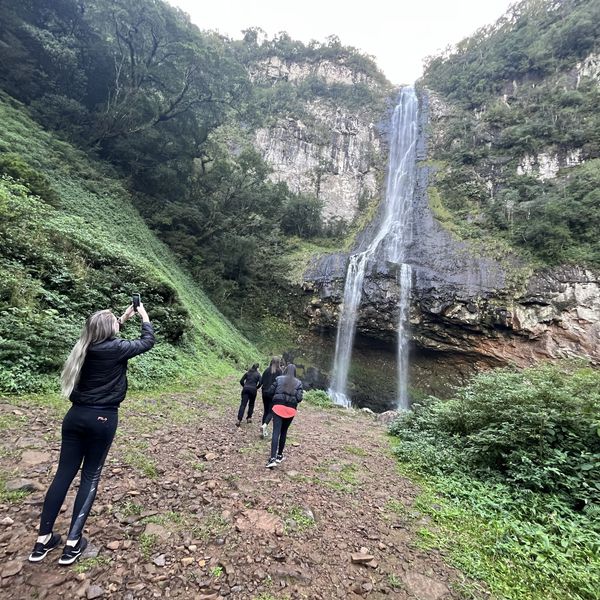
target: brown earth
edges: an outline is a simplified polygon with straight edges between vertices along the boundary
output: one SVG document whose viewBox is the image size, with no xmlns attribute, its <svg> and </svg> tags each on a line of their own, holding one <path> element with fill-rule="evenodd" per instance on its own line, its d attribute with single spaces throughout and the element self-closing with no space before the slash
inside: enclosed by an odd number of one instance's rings
<svg viewBox="0 0 600 600">
<path fill-rule="evenodd" d="M 43 496 L 55 470 L 60 444 L 60 420 L 68 405 L 15 401 L 0 403 L 0 468 L 6 485 L 0 505 L 0 597 L 7 599 L 79 598 L 148 599 L 152 598 L 269 600 L 284 599 L 387 598 L 433 600 L 457 598 L 462 576 L 444 563 L 439 553 L 418 549 L 416 529 L 431 525 L 411 506 L 418 491 L 412 483 L 399 475 L 383 426 L 365 412 L 318 408 L 304 404 L 290 430 L 285 462 L 272 470 L 265 469 L 269 441 L 258 437 L 262 407 L 259 399 L 253 424 L 235 428 L 236 384 L 229 381 L 195 392 L 128 399 L 121 408 L 119 431 L 108 458 L 96 502 L 85 533 L 91 543 L 85 556 L 73 567 L 59 567 L 57 549 L 39 565 L 26 561 L 33 544 Z M 54 530 L 66 534 L 74 495 L 71 491 Z M 12 487 L 30 490 L 24 497 L 8 491 Z"/>
</svg>

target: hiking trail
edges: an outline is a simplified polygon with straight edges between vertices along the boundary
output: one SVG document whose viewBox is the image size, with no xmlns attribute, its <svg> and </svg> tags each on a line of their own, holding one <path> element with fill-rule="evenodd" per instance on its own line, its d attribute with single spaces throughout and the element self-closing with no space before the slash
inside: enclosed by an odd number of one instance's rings
<svg viewBox="0 0 600 600">
<path fill-rule="evenodd" d="M 266 469 L 270 440 L 258 436 L 262 409 L 259 394 L 253 424 L 234 427 L 240 388 L 230 379 L 196 391 L 129 398 L 121 405 L 119 428 L 104 469 L 96 501 L 86 527 L 89 546 L 81 560 L 71 567 L 59 567 L 60 548 L 50 553 L 42 563 L 32 564 L 26 560 L 36 537 L 42 501 L 56 468 L 60 444 L 60 421 L 69 404 L 0 400 L 0 423 L 5 426 L 0 444 L 0 469 L 6 479 L 5 499 L 0 504 L 0 595 L 7 599 L 119 599 L 268 600 L 382 598 L 445 600 L 461 597 L 457 589 L 464 576 L 445 564 L 439 552 L 419 549 L 417 528 L 433 526 L 411 506 L 419 490 L 399 473 L 384 426 L 364 411 L 319 408 L 302 403 L 289 433 L 285 461 L 273 470 Z M 76 489 L 73 485 L 54 529 L 65 537 Z M 13 497 L 19 488 L 31 491 L 21 499 Z"/>
</svg>

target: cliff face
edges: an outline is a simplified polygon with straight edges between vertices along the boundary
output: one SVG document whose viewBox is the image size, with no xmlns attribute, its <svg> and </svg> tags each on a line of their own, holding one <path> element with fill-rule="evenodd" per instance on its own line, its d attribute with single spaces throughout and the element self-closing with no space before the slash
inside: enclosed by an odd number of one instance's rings
<svg viewBox="0 0 600 600">
<path fill-rule="evenodd" d="M 459 241 L 444 228 L 431 210 L 429 192 L 434 170 L 429 161 L 431 141 L 435 142 L 446 108 L 436 99 L 431 103 L 425 93 L 421 102 L 417 184 L 414 200 L 413 240 L 408 252 L 408 261 L 413 267 L 413 287 L 410 313 L 412 352 L 412 387 L 444 394 L 445 384 L 461 379 L 480 369 L 510 364 L 525 366 L 541 359 L 583 357 L 600 364 L 600 273 L 579 267 L 569 266 L 533 270 L 513 256 L 507 255 L 501 259 L 485 258 L 489 250 Z M 400 292 L 397 266 L 384 263 L 376 259 L 371 264 L 364 284 L 357 329 L 360 347 L 371 346 L 371 357 L 387 355 L 393 367 L 393 355 L 396 338 Z M 322 258 L 309 268 L 305 275 L 304 289 L 307 299 L 305 313 L 312 329 L 334 332 L 339 318 L 348 255 L 338 254 Z M 394 404 L 394 389 L 376 392 L 383 397 L 383 406 Z M 361 381 L 354 381 L 354 396 L 361 397 Z M 365 240 L 373 232 L 365 231 Z M 372 398 L 363 400 L 372 405 Z M 445 381 L 431 381 L 439 377 Z"/>
<path fill-rule="evenodd" d="M 365 106 L 354 109 L 347 108 L 333 98 L 314 96 L 302 103 L 301 110 L 294 114 L 280 115 L 266 127 L 258 129 L 255 136 L 255 145 L 273 169 L 271 180 L 285 182 L 293 192 L 317 196 L 323 203 L 323 219 L 325 223 L 337 220 L 351 223 L 360 207 L 379 195 L 380 180 L 385 164 L 378 125 L 384 116 L 381 112 Z M 322 86 L 336 86 L 340 93 L 352 90 L 352 85 L 361 84 L 381 98 L 387 97 L 389 91 L 363 73 L 345 65 L 325 60 L 310 62 L 285 61 L 276 56 L 251 66 L 250 72 L 253 83 L 264 86 L 275 86 L 284 81 L 298 86 L 310 79 Z"/>
</svg>

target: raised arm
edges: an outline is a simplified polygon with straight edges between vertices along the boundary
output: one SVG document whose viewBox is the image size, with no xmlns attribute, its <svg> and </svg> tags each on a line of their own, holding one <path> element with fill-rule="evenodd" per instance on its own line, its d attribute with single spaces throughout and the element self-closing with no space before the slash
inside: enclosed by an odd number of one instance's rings
<svg viewBox="0 0 600 600">
<path fill-rule="evenodd" d="M 151 349 L 155 343 L 154 330 L 143 304 L 140 304 L 137 311 L 142 320 L 142 328 L 140 338 L 133 340 L 121 340 L 119 347 L 119 354 L 121 359 L 128 359 L 141 354 Z"/>
</svg>

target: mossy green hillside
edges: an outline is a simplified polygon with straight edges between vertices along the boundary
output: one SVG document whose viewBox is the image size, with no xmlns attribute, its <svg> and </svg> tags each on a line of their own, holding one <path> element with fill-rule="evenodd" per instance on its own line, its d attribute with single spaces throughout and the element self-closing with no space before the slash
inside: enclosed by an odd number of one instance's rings
<svg viewBox="0 0 600 600">
<path fill-rule="evenodd" d="M 55 385 L 57 373 L 87 314 L 104 307 L 120 311 L 128 304 L 131 291 L 140 292 L 156 325 L 158 344 L 153 351 L 131 362 L 131 382 L 133 387 L 191 381 L 200 376 L 217 373 L 222 375 L 241 368 L 255 358 L 256 350 L 220 313 L 195 282 L 184 273 L 169 251 L 150 231 L 133 206 L 132 200 L 114 171 L 43 130 L 29 118 L 24 107 L 3 94 L 0 98 L 0 227 L 3 241 L 0 253 L 0 391 L 11 393 L 38 391 Z M 137 326 L 129 323 L 124 335 L 137 335 Z"/>
</svg>

